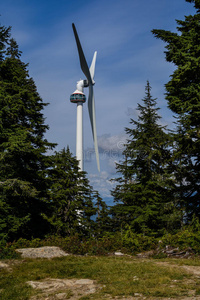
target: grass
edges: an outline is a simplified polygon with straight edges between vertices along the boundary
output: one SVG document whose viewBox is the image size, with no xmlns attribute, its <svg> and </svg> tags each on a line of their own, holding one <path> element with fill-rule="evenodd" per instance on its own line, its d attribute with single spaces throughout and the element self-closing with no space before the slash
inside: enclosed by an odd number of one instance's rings
<svg viewBox="0 0 200 300">
<path fill-rule="evenodd" d="M 105 299 L 109 294 L 113 297 L 118 296 L 134 296 L 134 294 L 142 294 L 147 299 L 167 297 L 176 298 L 191 295 L 192 290 L 194 295 L 199 295 L 200 291 L 199 287 L 200 279 L 192 273 L 188 273 L 185 269 L 180 266 L 185 265 L 200 266 L 200 261 L 196 260 L 171 260 L 167 259 L 163 260 L 142 260 L 126 257 L 94 257 L 69 256 L 61 258 L 55 258 L 50 260 L 44 259 L 8 260 L 3 262 L 11 265 L 11 270 L 4 269 L 0 269 L 0 299 L 10 300 L 11 299 L 28 299 L 39 292 L 26 285 L 26 281 L 41 280 L 47 278 L 52 278 L 67 279 L 75 278 L 79 279 L 84 278 L 95 280 L 104 287 L 95 294 L 83 297 L 81 299 Z"/>
</svg>

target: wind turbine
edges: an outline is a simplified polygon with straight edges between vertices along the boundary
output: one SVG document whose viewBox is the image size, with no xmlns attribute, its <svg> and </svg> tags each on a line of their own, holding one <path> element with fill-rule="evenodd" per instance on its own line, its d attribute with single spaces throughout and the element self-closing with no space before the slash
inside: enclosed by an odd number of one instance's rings
<svg viewBox="0 0 200 300">
<path fill-rule="evenodd" d="M 86 100 L 86 96 L 83 92 L 84 87 L 89 87 L 88 104 L 88 108 L 91 125 L 94 144 L 95 151 L 96 155 L 97 167 L 100 172 L 99 156 L 97 140 L 96 126 L 95 105 L 93 87 L 95 83 L 94 78 L 96 59 L 97 54 L 96 50 L 89 70 L 82 48 L 77 32 L 77 31 L 75 26 L 73 22 L 72 26 L 77 46 L 79 55 L 81 69 L 86 77 L 86 80 L 78 80 L 75 92 L 70 96 L 70 101 L 77 104 L 77 117 L 76 140 L 76 157 L 79 162 L 79 167 L 81 172 L 83 169 L 83 104 Z"/>
</svg>

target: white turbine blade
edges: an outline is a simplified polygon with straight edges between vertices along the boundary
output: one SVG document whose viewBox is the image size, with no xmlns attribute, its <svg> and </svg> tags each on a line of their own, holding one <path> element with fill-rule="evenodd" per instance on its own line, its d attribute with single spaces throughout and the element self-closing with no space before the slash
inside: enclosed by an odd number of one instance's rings
<svg viewBox="0 0 200 300">
<path fill-rule="evenodd" d="M 96 61 L 97 51 L 95 51 L 93 57 L 93 59 L 89 70 L 90 72 L 91 78 L 93 81 L 95 72 L 95 67 Z"/>
<path fill-rule="evenodd" d="M 96 126 L 95 106 L 94 97 L 93 89 L 93 86 L 91 85 L 89 85 L 89 92 L 88 103 L 88 107 L 90 119 L 92 130 L 93 138 L 94 142 L 94 146 L 96 155 L 97 167 L 100 172 L 99 154 L 98 149 L 97 137 Z"/>
<path fill-rule="evenodd" d="M 83 50 L 78 36 L 76 28 L 73 22 L 72 25 L 72 26 L 76 42 L 78 50 L 80 62 L 81 68 L 87 79 L 89 83 L 92 83 L 92 81 L 89 69 L 86 61 L 85 56 L 83 52 Z"/>
</svg>

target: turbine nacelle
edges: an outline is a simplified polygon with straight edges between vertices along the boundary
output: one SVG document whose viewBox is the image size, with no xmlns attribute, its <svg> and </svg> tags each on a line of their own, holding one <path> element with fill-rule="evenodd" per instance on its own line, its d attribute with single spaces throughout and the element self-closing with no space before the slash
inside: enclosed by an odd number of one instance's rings
<svg viewBox="0 0 200 300">
<path fill-rule="evenodd" d="M 78 82 L 77 80 L 77 85 L 76 86 L 77 90 L 82 91 L 83 93 L 83 88 L 86 87 L 90 86 L 89 85 L 89 84 L 88 80 L 79 80 Z M 95 83 L 94 79 L 93 81 L 92 79 L 92 85 L 96 84 Z"/>
<path fill-rule="evenodd" d="M 83 88 L 85 87 L 89 87 L 89 85 L 88 80 L 79 80 L 78 82 L 77 80 L 76 91 L 73 93 L 77 93 L 77 91 L 81 91 L 79 92 L 83 93 Z M 95 82 L 96 81 L 92 80 L 92 85 L 96 84 L 95 83 Z"/>
<path fill-rule="evenodd" d="M 76 86 L 77 90 L 83 92 L 83 88 L 85 87 L 85 80 L 79 80 L 78 82 L 77 80 L 77 85 Z"/>
</svg>

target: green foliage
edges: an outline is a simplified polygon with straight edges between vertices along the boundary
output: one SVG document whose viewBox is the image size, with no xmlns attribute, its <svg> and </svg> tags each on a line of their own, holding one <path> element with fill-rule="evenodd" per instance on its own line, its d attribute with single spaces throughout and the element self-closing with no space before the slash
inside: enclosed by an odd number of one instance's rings
<svg viewBox="0 0 200 300">
<path fill-rule="evenodd" d="M 9 179 L 1 183 L 0 186 L 1 199 L 0 200 L 0 217 L 1 215 L 0 224 L 0 235 L 1 239 L 6 239 L 4 240 L 15 238 L 20 231 L 22 235 L 26 235 L 26 231 L 27 227 L 26 227 L 30 220 L 30 211 L 28 199 L 35 197 L 38 194 L 35 188 L 28 182 L 20 180 L 14 179 Z M 14 215 L 13 212 L 13 207 L 15 207 Z"/>
<path fill-rule="evenodd" d="M 97 209 L 97 216 L 96 220 L 95 229 L 96 229 L 94 235 L 98 237 L 104 236 L 106 232 L 110 232 L 113 231 L 112 226 L 113 224 L 111 219 L 109 215 L 109 209 L 105 202 L 104 202 L 97 191 L 95 191 L 94 194 L 94 201 L 96 201 L 95 205 Z"/>
<path fill-rule="evenodd" d="M 108 233 L 98 238 L 90 237 L 84 237 L 77 234 L 65 237 L 59 236 L 49 236 L 44 239 L 35 239 L 29 240 L 21 238 L 13 243 L 2 242 L 0 245 L 0 257 L 1 259 L 18 257 L 14 250 L 18 248 L 33 248 L 47 246 L 55 246 L 59 247 L 68 253 L 78 255 L 94 255 L 98 256 L 105 255 L 111 255 L 115 252 L 120 250 L 122 253 L 132 255 L 147 251 L 152 251 L 153 258 L 163 258 L 167 255 L 160 250 L 166 249 L 166 246 L 179 249 L 180 251 L 190 249 L 196 254 L 200 254 L 200 231 L 196 229 L 199 228 L 198 220 L 194 220 L 194 223 L 186 227 L 174 234 L 168 233 L 164 234 L 163 236 L 158 238 L 142 234 L 135 233 L 130 226 L 125 226 L 120 232 L 112 233 Z"/>
<path fill-rule="evenodd" d="M 162 247 L 164 247 L 168 245 L 175 248 L 179 248 L 181 250 L 187 249 L 189 248 L 193 250 L 196 254 L 200 254 L 200 226 L 199 219 L 194 215 L 193 214 L 193 218 L 190 224 L 186 226 L 175 234 L 165 234 L 161 239 L 162 243 Z"/>
<path fill-rule="evenodd" d="M 45 203 L 47 195 L 47 187 L 45 175 L 45 171 L 48 167 L 50 162 L 46 152 L 54 146 L 43 138 L 48 126 L 44 124 L 44 118 L 42 111 L 47 104 L 44 104 L 38 93 L 35 85 L 33 79 L 29 77 L 27 67 L 20 59 L 21 53 L 15 40 L 10 37 L 10 28 L 0 27 L 0 34 L 1 55 L 0 66 L 0 211 L 1 215 L 0 226 L 0 236 L 5 239 L 10 240 L 16 239 L 22 236 L 24 237 L 41 236 L 48 231 L 48 224 L 42 217 L 42 212 L 46 210 Z"/>
<path fill-rule="evenodd" d="M 20 256 L 15 250 L 15 246 L 14 248 L 12 244 L 8 244 L 5 242 L 0 242 L 0 259 L 15 259 L 20 257 Z"/>
<path fill-rule="evenodd" d="M 157 239 L 153 237 L 148 236 L 143 234 L 137 234 L 132 230 L 131 226 L 127 226 L 123 231 L 122 233 L 122 237 L 123 251 L 124 249 L 125 253 L 134 254 L 141 252 L 155 249 L 157 245 Z"/>
<path fill-rule="evenodd" d="M 132 128 L 126 128 L 129 138 L 124 151 L 125 161 L 117 165 L 117 171 L 123 175 L 116 180 L 121 184 L 118 184 L 112 193 L 117 203 L 111 210 L 116 227 L 127 226 L 131 226 L 135 233 L 141 233 L 156 236 L 162 235 L 162 234 L 168 226 L 168 218 L 177 210 L 175 200 L 172 196 L 172 192 L 175 187 L 175 183 L 170 169 L 171 155 L 170 151 L 171 141 L 170 135 L 166 132 L 166 128 L 158 124 L 160 117 L 157 113 L 156 100 L 151 97 L 151 87 L 147 81 L 146 91 L 146 95 L 143 101 L 143 105 L 138 104 L 138 108 L 139 114 L 138 121 L 131 119 Z M 180 220 L 170 224 L 174 227 L 180 226 Z"/>
<path fill-rule="evenodd" d="M 180 196 L 179 207 L 185 210 L 187 217 L 187 221 L 191 220 L 194 213 L 200 218 L 200 192 L 199 188 L 200 180 L 200 157 L 199 153 L 200 145 L 200 133 L 199 129 L 200 119 L 200 37 L 200 9 L 199 0 L 185 0 L 191 2 L 197 10 L 197 14 L 185 16 L 185 20 L 176 20 L 177 24 L 177 33 L 164 30 L 153 30 L 153 35 L 167 43 L 166 47 L 166 60 L 175 64 L 176 68 L 169 81 L 166 85 L 166 99 L 171 110 L 176 114 L 177 122 L 177 128 L 174 134 L 174 151 L 173 155 L 174 165 L 174 175 L 177 181 L 177 187 L 176 192 Z"/>
<path fill-rule="evenodd" d="M 49 210 L 44 214 L 44 218 L 51 224 L 51 233 L 63 236 L 70 235 L 77 233 L 85 235 L 91 235 L 93 228 L 93 221 L 91 220 L 91 216 L 95 215 L 96 211 L 93 204 L 93 194 L 92 187 L 90 186 L 85 173 L 79 171 L 78 162 L 71 154 L 69 148 L 54 153 L 56 154 L 51 157 L 52 164 L 47 174 L 48 175 L 49 191 L 48 193 L 49 197 Z"/>
<path fill-rule="evenodd" d="M 198 232 L 193 232 L 186 228 L 174 235 L 168 234 L 163 236 L 162 238 L 163 246 L 165 245 L 169 245 L 172 247 L 177 248 L 177 247 L 181 250 L 187 249 L 189 248 L 193 250 L 196 254 L 200 254 L 200 233 Z"/>
<path fill-rule="evenodd" d="M 133 255 L 137 253 L 154 249 L 157 245 L 158 242 L 155 238 L 133 233 L 133 231 L 129 228 L 122 231 L 121 233 L 117 232 L 114 234 L 108 233 L 98 238 L 91 237 L 89 238 L 83 237 L 77 234 L 70 236 L 66 237 L 58 236 L 50 236 L 44 239 L 35 239 L 29 240 L 20 238 L 20 239 L 12 243 L 4 244 L 4 248 L 12 250 L 11 252 L 18 248 L 34 248 L 46 246 L 55 246 L 59 247 L 68 253 L 72 254 L 81 255 L 104 255 L 113 254 L 115 251 L 120 250 L 124 253 Z"/>
<path fill-rule="evenodd" d="M 80 255 L 106 255 L 124 247 L 123 246 L 121 235 L 117 234 L 113 235 L 114 234 L 107 234 L 97 239 L 92 237 L 88 238 L 76 234 L 71 236 L 66 237 L 58 236 L 54 236 L 52 235 L 43 239 L 35 239 L 29 240 L 21 238 L 13 243 L 6 244 L 8 248 L 11 247 L 12 249 L 23 248 L 32 248 L 46 246 L 55 246 L 59 247 L 68 253 Z"/>
</svg>

